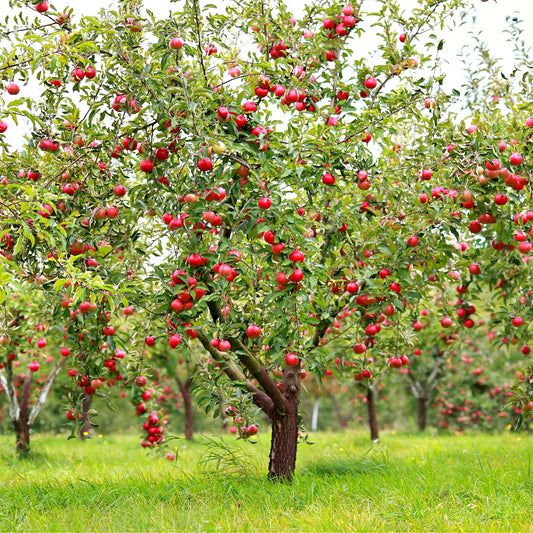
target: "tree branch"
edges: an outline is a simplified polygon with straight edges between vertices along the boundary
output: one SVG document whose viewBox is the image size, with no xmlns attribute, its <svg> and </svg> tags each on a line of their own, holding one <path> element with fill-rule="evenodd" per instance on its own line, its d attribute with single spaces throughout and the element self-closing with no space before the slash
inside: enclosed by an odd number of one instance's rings
<svg viewBox="0 0 533 533">
<path fill-rule="evenodd" d="M 11 373 L 8 371 L 8 377 L 6 377 L 0 369 L 0 382 L 8 399 L 8 403 L 9 415 L 12 422 L 18 420 L 20 409 L 14 389 L 12 381 L 10 378 Z"/>
<path fill-rule="evenodd" d="M 232 349 L 240 361 L 249 371 L 252 375 L 259 383 L 268 396 L 274 403 L 277 410 L 283 413 L 289 411 L 289 405 L 287 400 L 265 369 L 242 342 L 240 339 L 233 337 L 226 340 L 230 342 Z M 220 321 L 220 307 L 218 303 L 209 300 L 208 305 L 214 322 Z M 206 339 L 208 344 L 213 348 L 208 340 Z"/>
<path fill-rule="evenodd" d="M 50 372 L 42 388 L 36 403 L 32 409 L 29 416 L 28 423 L 30 426 L 36 418 L 40 412 L 45 403 L 50 390 L 57 376 L 62 368 L 66 362 L 66 358 L 61 357 L 53 368 Z"/>
<path fill-rule="evenodd" d="M 253 394 L 253 402 L 259 407 L 269 416 L 273 412 L 275 408 L 273 400 L 264 392 L 259 389 L 248 379 L 237 365 L 227 358 L 227 355 L 223 352 L 221 352 L 212 346 L 205 330 L 200 328 L 198 331 L 198 339 L 211 356 L 218 362 L 224 365 L 222 369 L 227 376 L 233 381 L 243 383 L 248 391 Z"/>
</svg>

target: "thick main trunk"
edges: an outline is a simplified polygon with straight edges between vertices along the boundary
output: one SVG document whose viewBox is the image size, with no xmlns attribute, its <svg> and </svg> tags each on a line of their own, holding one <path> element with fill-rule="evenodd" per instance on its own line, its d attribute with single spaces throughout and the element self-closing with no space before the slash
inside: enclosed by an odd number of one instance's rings
<svg viewBox="0 0 533 533">
<path fill-rule="evenodd" d="M 91 425 L 89 421 L 88 412 L 90 408 L 92 401 L 93 396 L 91 395 L 84 394 L 82 401 L 82 409 L 81 418 L 82 426 L 80 430 L 79 437 L 81 439 L 90 438 Z"/>
<path fill-rule="evenodd" d="M 377 416 L 376 407 L 375 396 L 373 388 L 368 388 L 367 399 L 368 419 L 370 430 L 371 440 L 375 441 L 379 441 L 379 430 Z"/>
<path fill-rule="evenodd" d="M 16 450 L 18 455 L 23 456 L 27 455 L 30 450 L 30 427 L 26 420 L 19 420 L 14 424 L 16 435 Z"/>
<path fill-rule="evenodd" d="M 268 472 L 268 478 L 274 481 L 287 482 L 292 481 L 296 463 L 298 434 L 298 411 L 300 392 L 300 369 L 293 367 L 285 367 L 284 371 L 283 388 L 283 393 L 288 402 L 288 411 L 283 413 L 274 410 L 270 415 L 272 430 L 270 456 Z"/>
<path fill-rule="evenodd" d="M 424 431 L 426 429 L 427 417 L 427 399 L 421 396 L 418 400 L 418 426 L 420 431 Z"/>
</svg>

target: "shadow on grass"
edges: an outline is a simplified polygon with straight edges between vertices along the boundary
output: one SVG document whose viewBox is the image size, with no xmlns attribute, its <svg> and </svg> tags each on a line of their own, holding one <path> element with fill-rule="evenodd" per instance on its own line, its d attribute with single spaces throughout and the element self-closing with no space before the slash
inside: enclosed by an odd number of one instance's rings
<svg viewBox="0 0 533 533">
<path fill-rule="evenodd" d="M 382 472 L 388 470 L 390 466 L 388 459 L 383 452 L 371 449 L 361 457 L 339 457 L 325 458 L 310 464 L 302 471 L 311 475 L 324 476 L 337 476 L 358 475 L 368 473 Z"/>
</svg>

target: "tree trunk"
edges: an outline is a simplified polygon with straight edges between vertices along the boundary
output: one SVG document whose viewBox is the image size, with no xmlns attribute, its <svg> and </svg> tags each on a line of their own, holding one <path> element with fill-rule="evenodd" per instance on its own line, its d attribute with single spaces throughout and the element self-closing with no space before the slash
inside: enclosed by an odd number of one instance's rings
<svg viewBox="0 0 533 533">
<path fill-rule="evenodd" d="M 424 431 L 426 428 L 427 402 L 426 398 L 422 397 L 419 397 L 418 400 L 418 426 L 420 431 Z"/>
<path fill-rule="evenodd" d="M 300 384 L 301 380 L 299 368 L 286 366 L 284 370 L 283 389 L 283 393 L 288 402 L 288 412 L 280 413 L 274 409 L 270 415 L 272 430 L 270 456 L 268 472 L 268 478 L 277 482 L 291 482 L 295 468 L 297 451 L 298 429 L 299 422 L 298 411 L 300 392 Z"/>
<path fill-rule="evenodd" d="M 20 419 L 14 424 L 16 435 L 16 451 L 19 456 L 24 456 L 28 454 L 30 450 L 30 427 L 26 420 Z"/>
<path fill-rule="evenodd" d="M 90 408 L 93 396 L 94 395 L 90 395 L 84 394 L 82 401 L 82 411 L 81 418 L 82 426 L 80 430 L 79 437 L 81 439 L 90 438 L 91 425 L 88 419 L 88 412 Z"/>
<path fill-rule="evenodd" d="M 185 436 L 186 440 L 193 440 L 193 417 L 192 400 L 190 392 L 190 389 L 192 382 L 191 378 L 187 379 L 185 383 L 178 377 L 176 375 L 176 381 L 177 383 L 183 398 L 185 413 Z"/>
<path fill-rule="evenodd" d="M 311 423 L 311 431 L 317 431 L 318 419 L 320 400 L 319 396 L 318 395 L 315 399 L 313 406 L 312 416 Z"/>
<path fill-rule="evenodd" d="M 185 387 L 186 393 L 184 396 L 185 418 L 185 436 L 186 440 L 193 440 L 193 417 L 192 402 L 190 392 L 190 380 L 187 380 Z"/>
<path fill-rule="evenodd" d="M 31 384 L 33 373 L 28 369 L 23 383 L 19 414 L 18 419 L 13 422 L 15 427 L 16 437 L 16 451 L 21 456 L 27 455 L 30 450 L 30 435 L 29 412 L 29 402 L 31 391 Z"/>
<path fill-rule="evenodd" d="M 343 416 L 340 407 L 333 394 L 329 395 L 332 406 L 341 426 L 342 429 L 346 429 L 346 428 L 348 424 L 348 418 Z"/>
<path fill-rule="evenodd" d="M 375 441 L 379 441 L 379 432 L 377 416 L 376 409 L 375 396 L 373 388 L 369 387 L 367 395 L 367 400 L 368 418 L 371 436 L 371 440 Z"/>
</svg>

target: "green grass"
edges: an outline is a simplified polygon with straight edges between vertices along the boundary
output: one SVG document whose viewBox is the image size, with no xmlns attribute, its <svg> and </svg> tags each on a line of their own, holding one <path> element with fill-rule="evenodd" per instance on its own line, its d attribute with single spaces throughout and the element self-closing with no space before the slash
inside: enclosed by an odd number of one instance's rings
<svg viewBox="0 0 533 533">
<path fill-rule="evenodd" d="M 172 442 L 178 450 L 177 463 L 160 457 L 150 458 L 139 446 L 136 436 L 115 436 L 80 442 L 45 436 L 34 436 L 32 457 L 18 461 L 13 454 L 14 437 L 0 437 L 0 530 L 9 531 L 401 531 L 533 531 L 533 494 L 532 452 L 533 436 L 524 434 L 444 436 L 384 433 L 381 444 L 372 445 L 365 433 L 311 434 L 314 445 L 300 444 L 296 479 L 292 485 L 274 485 L 265 479 L 269 436 L 263 435 L 255 445 L 225 437 L 222 446 L 219 438 L 201 439 L 186 445 L 180 439 Z"/>
</svg>

